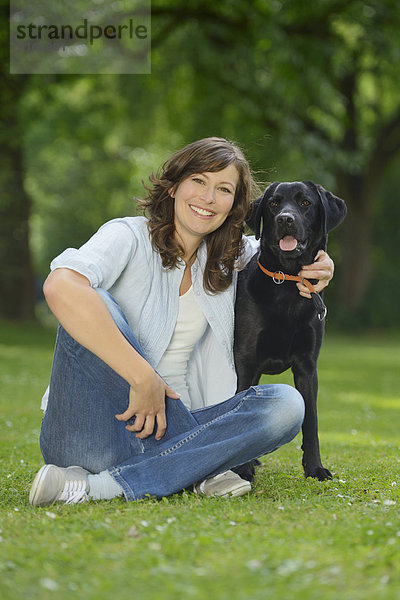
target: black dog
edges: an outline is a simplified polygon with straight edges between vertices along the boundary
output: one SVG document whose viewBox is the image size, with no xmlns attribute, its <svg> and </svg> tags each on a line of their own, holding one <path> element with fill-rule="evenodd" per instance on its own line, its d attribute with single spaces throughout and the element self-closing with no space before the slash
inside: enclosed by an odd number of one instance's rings
<svg viewBox="0 0 400 600">
<path fill-rule="evenodd" d="M 291 367 L 294 377 L 295 386 L 302 395 L 305 403 L 305 417 L 302 429 L 303 437 L 303 464 L 305 475 L 324 480 L 332 477 L 331 473 L 322 466 L 319 449 L 317 415 L 317 394 L 318 388 L 317 361 L 323 339 L 326 310 L 321 296 L 312 292 L 312 300 L 300 296 L 296 283 L 283 275 L 297 276 L 303 265 L 312 264 L 319 249 L 326 249 L 328 232 L 341 223 L 346 215 L 345 202 L 311 181 L 300 182 L 271 184 L 255 202 L 247 224 L 255 233 L 256 239 L 261 238 L 260 251 L 239 274 L 235 313 L 235 338 L 234 349 L 239 391 L 257 384 L 261 374 L 278 374 Z M 252 479 L 255 461 L 234 469 L 244 478 Z"/>
</svg>

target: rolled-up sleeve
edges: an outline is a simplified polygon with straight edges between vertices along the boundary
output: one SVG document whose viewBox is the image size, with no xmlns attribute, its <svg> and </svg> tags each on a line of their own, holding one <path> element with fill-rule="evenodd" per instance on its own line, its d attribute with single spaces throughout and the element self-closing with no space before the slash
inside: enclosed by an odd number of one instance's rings
<svg viewBox="0 0 400 600">
<path fill-rule="evenodd" d="M 137 246 L 137 239 L 131 228 L 121 220 L 114 220 L 105 224 L 82 246 L 78 249 L 74 248 L 68 248 L 52 261 L 50 267 L 51 271 L 60 268 L 67 268 L 75 271 L 86 277 L 93 288 L 100 287 L 108 290 L 119 277 L 134 254 Z"/>
</svg>

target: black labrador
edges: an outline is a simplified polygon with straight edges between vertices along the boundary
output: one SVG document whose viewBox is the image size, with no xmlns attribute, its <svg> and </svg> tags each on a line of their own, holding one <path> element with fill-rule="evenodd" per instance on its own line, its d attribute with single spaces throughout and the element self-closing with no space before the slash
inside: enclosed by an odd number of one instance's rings
<svg viewBox="0 0 400 600">
<path fill-rule="evenodd" d="M 312 264 L 319 249 L 326 249 L 328 232 L 341 223 L 347 212 L 345 202 L 312 181 L 276 183 L 268 186 L 263 195 L 255 201 L 247 224 L 254 232 L 257 240 L 261 237 L 260 250 L 239 274 L 235 312 L 235 332 L 234 351 L 239 391 L 257 384 L 261 374 L 278 374 L 292 367 L 295 386 L 302 395 L 305 403 L 305 417 L 303 425 L 302 462 L 306 477 L 311 476 L 323 481 L 332 477 L 330 471 L 322 466 L 319 448 L 317 416 L 317 393 L 318 389 L 317 362 L 324 335 L 324 319 L 326 311 L 321 295 L 314 293 L 312 282 L 304 281 L 312 293 L 312 300 L 300 296 L 295 282 L 289 276 L 297 276 L 303 265 Z M 252 480 L 256 461 L 233 469 L 246 479 Z"/>
</svg>

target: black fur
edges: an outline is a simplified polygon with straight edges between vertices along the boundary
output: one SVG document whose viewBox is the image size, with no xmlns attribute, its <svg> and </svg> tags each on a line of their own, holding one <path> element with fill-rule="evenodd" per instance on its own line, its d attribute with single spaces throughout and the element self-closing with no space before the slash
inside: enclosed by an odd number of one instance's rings
<svg viewBox="0 0 400 600">
<path fill-rule="evenodd" d="M 322 466 L 319 449 L 317 415 L 317 393 L 318 389 L 317 362 L 324 335 L 324 322 L 319 319 L 313 302 L 300 296 L 296 283 L 288 282 L 278 285 L 258 267 L 257 260 L 270 271 L 279 271 L 296 276 L 303 265 L 312 264 L 319 249 L 326 249 L 328 232 L 341 223 L 347 214 L 344 201 L 327 191 L 321 186 L 310 181 L 287 183 L 276 182 L 267 187 L 263 195 L 255 201 L 248 223 L 258 240 L 261 236 L 260 251 L 239 274 L 235 313 L 235 340 L 234 349 L 239 391 L 257 384 L 261 374 L 277 374 L 291 368 L 294 376 L 295 385 L 304 398 L 305 406 L 305 417 L 302 429 L 303 437 L 303 464 L 305 475 L 324 480 L 332 477 L 330 471 Z M 234 470 L 250 481 L 254 474 L 254 461 Z M 286 236 L 297 239 L 296 249 L 281 249 L 279 241 Z"/>
</svg>

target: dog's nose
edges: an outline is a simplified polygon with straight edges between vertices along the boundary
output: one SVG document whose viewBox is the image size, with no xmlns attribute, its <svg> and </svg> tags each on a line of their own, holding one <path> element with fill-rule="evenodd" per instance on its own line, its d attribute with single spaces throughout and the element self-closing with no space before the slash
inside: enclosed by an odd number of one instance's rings
<svg viewBox="0 0 400 600">
<path fill-rule="evenodd" d="M 288 213 L 282 213 L 277 216 L 277 221 L 279 225 L 291 225 L 293 224 L 295 219 L 294 218 L 292 214 Z"/>
</svg>

